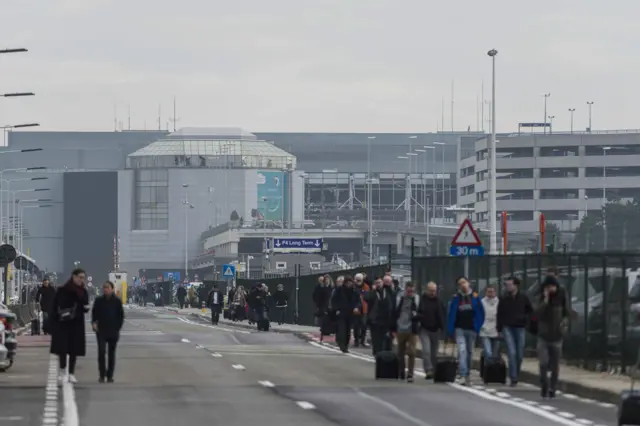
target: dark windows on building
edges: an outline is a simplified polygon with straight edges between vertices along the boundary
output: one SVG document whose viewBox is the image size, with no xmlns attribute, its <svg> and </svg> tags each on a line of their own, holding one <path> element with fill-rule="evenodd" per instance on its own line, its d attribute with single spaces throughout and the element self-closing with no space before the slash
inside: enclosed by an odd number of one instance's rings
<svg viewBox="0 0 640 426">
<path fill-rule="evenodd" d="M 498 169 L 497 172 L 496 179 L 528 179 L 533 178 L 533 169 L 528 168 L 526 169 Z"/>
<path fill-rule="evenodd" d="M 534 196 L 534 190 L 497 190 L 497 197 L 501 200 L 532 200 Z"/>
<path fill-rule="evenodd" d="M 540 168 L 540 178 L 576 178 L 579 176 L 579 172 L 578 168 L 574 168 L 568 167 L 570 168 Z"/>
<path fill-rule="evenodd" d="M 164 169 L 140 169 L 135 171 L 135 206 L 134 229 L 139 230 L 164 230 L 168 229 L 168 170 Z"/>
<path fill-rule="evenodd" d="M 554 146 L 552 147 L 540 147 L 539 152 L 539 157 L 552 157 L 575 156 L 579 156 L 579 146 Z"/>
<path fill-rule="evenodd" d="M 510 147 L 500 148 L 500 147 L 496 149 L 496 153 L 499 158 L 529 158 L 533 157 L 534 152 L 533 147 Z"/>
<path fill-rule="evenodd" d="M 579 189 L 541 189 L 539 199 L 577 199 L 579 196 Z"/>
</svg>

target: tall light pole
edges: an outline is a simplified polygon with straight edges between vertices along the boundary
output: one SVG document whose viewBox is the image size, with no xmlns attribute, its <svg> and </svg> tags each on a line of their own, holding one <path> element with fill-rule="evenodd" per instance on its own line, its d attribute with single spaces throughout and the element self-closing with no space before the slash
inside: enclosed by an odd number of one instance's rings
<svg viewBox="0 0 640 426">
<path fill-rule="evenodd" d="M 184 242 L 185 246 L 185 257 L 184 261 L 185 273 L 185 279 L 188 279 L 188 214 L 189 210 L 195 207 L 189 202 L 188 197 L 188 190 L 189 184 L 183 184 L 182 187 L 185 188 L 185 193 L 183 203 L 185 207 L 185 212 L 184 210 L 185 218 L 185 228 L 184 230 L 185 238 Z"/>
<path fill-rule="evenodd" d="M 496 57 L 498 52 L 495 48 L 487 52 L 492 61 L 492 90 L 491 113 L 492 117 L 491 126 L 491 135 L 489 147 L 490 151 L 490 169 L 489 212 L 488 216 L 490 233 L 490 254 L 497 254 L 497 226 L 496 222 L 497 218 L 497 203 L 496 198 L 497 190 L 496 174 L 497 176 L 496 153 L 496 66 Z M 546 115 L 546 95 L 545 97 L 545 117 Z M 546 131 L 546 122 L 545 129 Z"/>
<path fill-rule="evenodd" d="M 8 196 L 9 203 L 7 207 L 7 217 L 8 221 L 6 233 L 7 235 L 11 235 L 11 244 L 15 246 L 17 241 L 16 236 L 17 225 L 16 224 L 18 216 L 16 210 L 16 195 L 20 193 L 29 192 L 39 192 L 50 191 L 50 188 L 31 188 L 27 189 L 20 189 L 16 190 L 4 189 L 0 189 L 0 191 L 8 193 L 9 197 Z M 12 181 L 3 181 L 9 183 Z M 7 240 L 8 243 L 8 237 Z"/>
<path fill-rule="evenodd" d="M 6 136 L 7 132 L 16 129 L 26 128 L 33 127 L 38 127 L 40 123 L 26 123 L 28 124 L 8 125 L 0 126 L 0 127 L 3 131 L 3 141 L 5 147 L 7 144 Z M 42 149 L 38 149 L 36 150 L 40 150 Z"/>
<path fill-rule="evenodd" d="M 442 192 L 442 219 L 444 225 L 445 217 L 445 192 L 446 194 L 445 185 L 445 143 L 441 142 L 433 142 L 433 144 L 442 147 L 442 157 L 441 170 Z"/>
<path fill-rule="evenodd" d="M 47 167 L 27 167 L 25 168 L 17 168 L 0 170 L 0 183 L 3 179 L 3 174 L 10 172 L 25 172 L 37 170 L 45 170 Z M 2 205 L 3 207 L 3 200 L 2 191 L 0 191 L 0 231 L 2 228 L 4 223 L 3 210 Z M 0 235 L 0 240 L 4 240 L 3 235 Z M 32 149 L 36 151 L 41 149 Z M 17 151 L 24 151 L 22 150 L 14 150 Z M 30 150 L 26 152 L 31 152 Z"/>
<path fill-rule="evenodd" d="M 548 115 L 549 123 L 550 133 L 554 132 L 553 131 L 553 121 L 555 118 L 555 116 L 551 115 L 549 117 Z"/>
<path fill-rule="evenodd" d="M 7 185 L 6 191 L 4 189 L 1 191 L 7 192 L 11 192 L 12 183 L 17 182 L 33 181 L 48 180 L 48 177 L 35 177 L 31 178 L 25 178 L 3 179 L 0 180 L 0 186 Z M 11 213 L 10 209 L 12 201 L 13 200 L 9 199 L 9 203 L 6 208 L 8 217 Z M 4 206 L 0 204 L 0 209 L 4 208 Z M 34 151 L 40 150 L 42 149 L 34 149 Z M 16 151 L 24 151 L 22 150 L 13 150 Z M 7 152 L 11 152 L 9 151 L 5 151 L 1 153 Z M 0 212 L 0 218 L 2 215 Z M 15 202 L 14 198 L 13 202 Z"/>
<path fill-rule="evenodd" d="M 568 110 L 570 113 L 570 131 L 572 135 L 574 131 L 574 114 L 576 110 L 575 108 L 569 108 Z"/>
<path fill-rule="evenodd" d="M 28 49 L 24 48 L 12 48 L 10 49 L 0 49 L 0 54 L 19 53 L 28 52 Z"/>
<path fill-rule="evenodd" d="M 369 136 L 367 139 L 367 177 L 366 181 L 367 185 L 367 215 L 369 234 L 369 255 L 370 263 L 373 263 L 373 231 L 372 202 L 372 184 L 373 184 L 371 176 L 371 147 L 372 141 L 376 139 L 376 136 Z"/>
<path fill-rule="evenodd" d="M 547 93 L 543 95 L 544 97 L 544 134 L 546 134 L 547 126 L 547 105 L 548 99 L 551 95 L 551 93 Z"/>
<path fill-rule="evenodd" d="M 29 208 L 46 208 L 53 207 L 53 205 L 49 204 L 22 205 L 18 204 L 18 210 L 20 229 L 20 236 L 17 243 L 14 242 L 14 246 L 17 248 L 19 247 L 18 251 L 24 255 L 25 253 L 23 246 L 24 235 L 23 234 L 23 228 L 24 230 L 23 221 L 24 209 Z M 22 273 L 13 275 L 18 279 L 16 279 L 18 286 L 18 294 L 21 294 L 22 286 Z M 79 265 L 79 261 L 76 263 Z M 27 200 L 23 201 L 26 202 Z"/>
<path fill-rule="evenodd" d="M 612 149 L 609 145 L 604 147 L 602 147 L 604 159 L 603 164 L 604 162 L 603 173 L 603 186 L 602 199 L 603 197 L 602 206 L 603 228 L 603 234 L 604 238 L 603 247 L 604 251 L 607 251 L 608 243 L 607 245 L 608 235 L 607 227 L 606 208 L 607 200 L 606 191 L 607 187 L 606 162 L 606 158 L 607 152 Z"/>
<path fill-rule="evenodd" d="M 594 103 L 594 101 L 587 101 L 588 109 L 588 132 L 591 133 L 592 131 L 592 107 Z"/>
</svg>

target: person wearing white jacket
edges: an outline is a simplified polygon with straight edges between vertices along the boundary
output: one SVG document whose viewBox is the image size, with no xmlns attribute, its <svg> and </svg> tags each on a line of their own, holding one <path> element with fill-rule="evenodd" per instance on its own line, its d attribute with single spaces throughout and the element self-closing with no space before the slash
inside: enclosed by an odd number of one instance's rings
<svg viewBox="0 0 640 426">
<path fill-rule="evenodd" d="M 483 349 L 483 354 L 485 359 L 490 359 L 494 356 L 497 356 L 499 351 L 499 334 L 497 328 L 497 313 L 499 300 L 496 294 L 495 288 L 491 286 L 487 286 L 485 290 L 485 295 L 482 301 L 485 313 L 485 317 L 484 322 L 480 331 L 480 337 Z"/>
</svg>

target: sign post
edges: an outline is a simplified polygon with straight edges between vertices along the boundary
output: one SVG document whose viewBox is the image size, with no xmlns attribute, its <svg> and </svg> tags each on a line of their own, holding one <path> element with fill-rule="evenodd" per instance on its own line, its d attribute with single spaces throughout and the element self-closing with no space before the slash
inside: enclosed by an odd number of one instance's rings
<svg viewBox="0 0 640 426">
<path fill-rule="evenodd" d="M 484 248 L 480 239 L 470 220 L 468 218 L 463 221 L 451 242 L 450 255 L 453 256 L 464 257 L 464 274 L 467 278 L 469 274 L 469 256 L 484 256 Z"/>
<path fill-rule="evenodd" d="M 232 264 L 223 264 L 222 267 L 222 275 L 224 279 L 228 281 L 231 280 L 232 284 L 232 288 L 235 288 L 236 270 L 236 265 Z"/>
</svg>

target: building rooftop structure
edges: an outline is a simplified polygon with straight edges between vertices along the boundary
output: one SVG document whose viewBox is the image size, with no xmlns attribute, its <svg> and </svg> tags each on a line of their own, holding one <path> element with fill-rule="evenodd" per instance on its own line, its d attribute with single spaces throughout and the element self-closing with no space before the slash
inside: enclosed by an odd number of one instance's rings
<svg viewBox="0 0 640 426">
<path fill-rule="evenodd" d="M 296 157 L 284 150 L 267 141 L 261 140 L 251 133 L 238 128 L 183 128 L 128 155 L 127 160 L 127 168 L 202 168 L 235 169 L 240 168 L 290 170 L 296 169 Z"/>
</svg>

